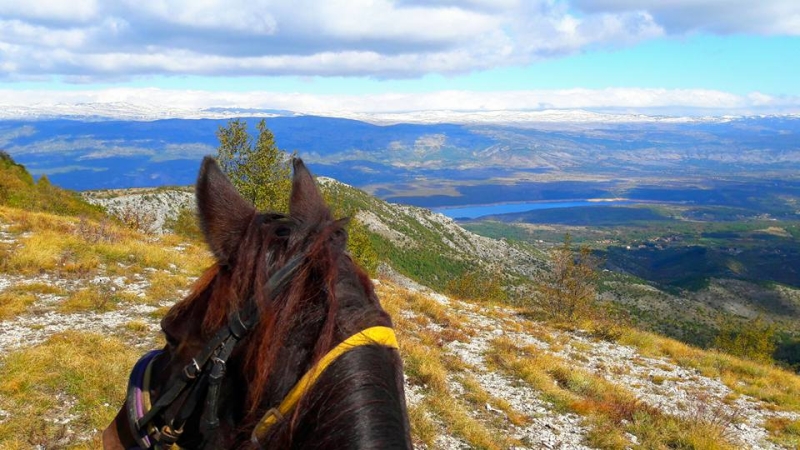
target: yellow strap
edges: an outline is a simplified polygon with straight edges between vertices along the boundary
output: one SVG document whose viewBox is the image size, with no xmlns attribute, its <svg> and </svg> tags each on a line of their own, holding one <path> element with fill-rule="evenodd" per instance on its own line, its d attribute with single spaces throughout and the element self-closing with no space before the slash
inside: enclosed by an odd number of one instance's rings
<svg viewBox="0 0 800 450">
<path fill-rule="evenodd" d="M 254 441 L 264 436 L 271 426 L 293 409 L 304 394 L 312 388 L 325 369 L 339 357 L 348 351 L 359 346 L 374 345 L 380 345 L 397 349 L 398 345 L 396 337 L 392 328 L 381 326 L 376 326 L 364 330 L 346 339 L 331 350 L 310 370 L 298 381 L 277 409 L 270 410 L 261 420 L 254 430 L 252 436 Z"/>
</svg>

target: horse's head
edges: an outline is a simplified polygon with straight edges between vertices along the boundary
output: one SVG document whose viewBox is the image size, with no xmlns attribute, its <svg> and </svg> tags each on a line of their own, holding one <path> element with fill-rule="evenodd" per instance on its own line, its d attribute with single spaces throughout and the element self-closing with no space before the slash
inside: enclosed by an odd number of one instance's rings
<svg viewBox="0 0 800 450">
<path fill-rule="evenodd" d="M 211 157 L 204 159 L 196 187 L 198 214 L 202 232 L 217 262 L 200 277 L 189 296 L 174 306 L 161 321 L 167 344 L 163 350 L 145 355 L 132 372 L 128 395 L 120 413 L 103 435 L 105 448 L 130 448 L 174 441 L 183 448 L 226 448 L 265 445 L 279 447 L 312 445 L 310 434 L 317 435 L 313 444 L 335 447 L 335 441 L 326 441 L 326 434 L 344 436 L 335 439 L 375 439 L 352 424 L 382 415 L 371 410 L 377 406 L 394 412 L 388 423 L 378 424 L 408 445 L 408 426 L 402 394 L 402 374 L 397 351 L 385 342 L 350 351 L 350 338 L 366 329 L 390 330 L 391 322 L 379 304 L 368 277 L 346 254 L 345 220 L 334 220 L 312 177 L 300 159 L 295 159 L 288 215 L 259 212 L 239 194 Z M 377 397 L 356 399 L 346 389 L 365 389 L 372 385 Z M 343 345 L 349 348 L 344 356 L 330 357 Z M 318 378 L 296 391 L 310 373 Z M 321 420 L 326 410 L 337 413 Z M 286 407 L 287 396 L 296 398 Z"/>
</svg>

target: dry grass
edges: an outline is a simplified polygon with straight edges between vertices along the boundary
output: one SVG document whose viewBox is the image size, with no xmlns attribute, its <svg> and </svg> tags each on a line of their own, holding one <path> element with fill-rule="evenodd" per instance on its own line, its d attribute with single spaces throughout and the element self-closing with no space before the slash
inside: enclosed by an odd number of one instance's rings
<svg viewBox="0 0 800 450">
<path fill-rule="evenodd" d="M 28 283 L 21 283 L 15 286 L 14 289 L 23 292 L 28 292 L 43 295 L 51 295 L 62 296 L 66 295 L 66 291 L 61 287 L 54 284 L 50 284 L 42 282 L 30 282 Z"/>
<path fill-rule="evenodd" d="M 409 383 L 420 387 L 423 399 L 409 410 L 409 417 L 415 441 L 432 447 L 438 435 L 445 434 L 455 436 L 465 441 L 471 448 L 490 449 L 508 448 L 515 444 L 506 434 L 490 427 L 476 416 L 475 402 L 481 398 L 499 409 L 504 406 L 510 412 L 511 408 L 500 400 L 492 398 L 475 383 L 464 386 L 465 398 L 461 398 L 452 393 L 451 384 L 465 380 L 467 365 L 442 351 L 442 346 L 450 341 L 441 335 L 457 327 L 445 307 L 436 301 L 420 295 L 410 295 L 382 285 L 379 290 L 382 305 L 392 315 L 400 344 L 400 350 L 404 360 L 404 367 Z M 432 319 L 439 326 L 448 325 L 442 332 L 436 332 L 426 327 Z M 411 319 L 405 317 L 401 311 L 412 311 L 417 314 Z"/>
<path fill-rule="evenodd" d="M 622 449 L 632 445 L 625 436 L 628 432 L 636 436 L 642 448 L 736 449 L 725 439 L 730 424 L 719 417 L 708 417 L 698 414 L 686 419 L 667 415 L 652 407 L 637 400 L 633 394 L 622 387 L 611 383 L 596 375 L 573 366 L 562 359 L 533 347 L 519 347 L 512 341 L 506 338 L 499 338 L 492 342 L 492 350 L 486 357 L 497 369 L 525 381 L 541 393 L 543 399 L 550 402 L 557 410 L 576 413 L 587 418 L 590 429 L 588 438 L 591 445 L 601 448 Z"/>
<path fill-rule="evenodd" d="M 30 277 L 45 273 L 52 279 L 69 280 L 65 283 L 32 282 L 11 287 L 0 292 L 0 321 L 26 312 L 41 294 L 64 298 L 52 307 L 59 313 L 110 311 L 121 305 L 148 302 L 147 298 L 110 283 L 94 284 L 93 280 L 100 276 L 119 276 L 133 280 L 135 274 L 144 274 L 151 287 L 148 293 L 157 301 L 176 298 L 180 290 L 189 287 L 188 277 L 197 275 L 213 261 L 209 253 L 201 243 L 185 243 L 185 238 L 168 235 L 155 238 L 119 226 L 108 220 L 96 221 L 37 213 L 0 206 L 0 220 L 15 237 L 16 243 L 3 246 L 0 256 L 0 272 Z M 124 338 L 111 338 L 97 334 L 71 331 L 52 336 L 43 343 L 3 355 L 0 363 L 0 448 L 96 448 L 100 446 L 97 430 L 103 429 L 113 417 L 123 398 L 128 372 L 141 351 L 129 345 L 131 340 L 141 340 L 153 332 L 147 316 L 127 322 L 119 331 Z M 166 307 L 154 312 L 154 319 L 164 315 Z"/>
<path fill-rule="evenodd" d="M 413 310 L 428 317 L 434 322 L 439 325 L 445 327 L 455 326 L 456 322 L 450 315 L 447 310 L 446 306 L 435 300 L 427 296 L 416 294 L 409 294 L 408 299 L 406 303 L 411 306 Z"/>
<path fill-rule="evenodd" d="M 151 332 L 151 326 L 146 322 L 142 320 L 133 320 L 124 324 L 124 328 L 129 331 L 135 334 L 140 335 L 145 335 Z"/>
<path fill-rule="evenodd" d="M 5 320 L 16 316 L 24 312 L 36 299 L 35 295 L 29 291 L 13 288 L 0 292 L 0 320 Z"/>
<path fill-rule="evenodd" d="M 148 314 L 151 318 L 159 320 L 164 317 L 171 308 L 171 306 L 162 306 Z"/>
<path fill-rule="evenodd" d="M 0 218 L 3 222 L 11 225 L 9 231 L 16 233 L 32 232 L 38 230 L 50 230 L 66 234 L 73 232 L 76 221 L 77 220 L 73 218 L 46 213 L 35 212 L 4 206 L 0 206 Z"/>
<path fill-rule="evenodd" d="M 517 443 L 512 441 L 508 438 L 489 429 L 481 422 L 471 416 L 468 409 L 450 395 L 428 395 L 422 402 L 430 411 L 440 418 L 444 424 L 447 434 L 462 438 L 471 448 L 493 450 L 508 448 Z"/>
<path fill-rule="evenodd" d="M 640 331 L 629 329 L 619 338 L 619 343 L 636 347 L 643 355 L 668 358 L 681 367 L 696 369 L 704 376 L 721 380 L 724 384 L 737 393 L 751 396 L 771 404 L 778 409 L 800 412 L 800 375 L 766 364 L 743 359 L 715 351 L 701 350 L 671 339 Z"/>
<path fill-rule="evenodd" d="M 404 359 L 404 366 L 409 382 L 435 392 L 444 392 L 448 390 L 447 381 L 448 372 L 443 363 L 440 351 L 415 340 L 404 340 L 401 345 L 401 349 Z"/>
<path fill-rule="evenodd" d="M 430 413 L 425 405 L 408 405 L 408 415 L 411 428 L 411 433 L 416 446 L 423 444 L 429 448 L 433 448 L 440 432 L 439 427 L 433 420 Z"/>
<path fill-rule="evenodd" d="M 174 301 L 178 300 L 182 297 L 181 293 L 191 287 L 192 284 L 185 275 L 176 275 L 166 271 L 154 271 L 148 277 L 150 283 L 146 293 L 148 303 L 156 305 L 166 301 Z"/>
<path fill-rule="evenodd" d="M 474 377 L 465 373 L 459 376 L 458 380 L 464 388 L 465 392 L 465 399 L 469 402 L 475 411 L 479 411 L 485 409 L 487 405 L 503 413 L 502 417 L 514 425 L 519 426 L 527 425 L 530 421 L 528 417 L 513 408 L 507 400 L 493 396 L 486 391 Z M 502 425 L 498 423 L 498 427 Z"/>
<path fill-rule="evenodd" d="M 467 413 L 470 409 L 452 394 L 448 386 L 448 371 L 442 362 L 440 351 L 412 340 L 401 341 L 401 349 L 404 359 L 404 365 L 410 383 L 421 386 L 425 395 L 419 406 L 422 410 L 417 416 L 425 412 L 440 419 L 447 433 L 463 438 L 470 446 L 475 448 L 494 449 L 507 448 L 509 443 L 506 439 L 493 433 L 482 423 Z M 411 425 L 415 428 L 422 428 L 427 426 L 423 423 Z"/>
<path fill-rule="evenodd" d="M 146 268 L 174 270 L 178 267 L 187 274 L 197 275 L 204 268 L 211 264 L 210 254 L 203 248 L 193 245 L 186 245 L 180 250 L 173 249 L 182 242 L 182 238 L 166 235 L 157 239 L 116 225 L 69 218 L 43 213 L 36 213 L 0 206 L 0 220 L 12 224 L 13 231 L 30 233 L 18 239 L 18 247 L 0 263 L 0 268 L 8 273 L 35 274 L 43 271 L 59 273 L 63 275 L 75 274 L 82 275 L 98 271 L 101 267 L 115 267 L 122 264 L 129 273 L 140 272 Z M 101 230 L 104 236 L 113 236 L 113 239 L 98 239 L 88 240 L 79 232 L 88 228 Z"/>
<path fill-rule="evenodd" d="M 795 448 L 800 448 L 800 420 L 791 420 L 787 418 L 779 417 L 768 418 L 765 424 L 765 428 L 770 432 L 772 440 L 777 443 L 786 447 Z"/>
<path fill-rule="evenodd" d="M 97 312 L 105 312 L 115 310 L 122 303 L 126 303 L 130 304 L 135 302 L 139 299 L 135 295 L 127 292 L 117 291 L 106 285 L 92 285 L 78 290 L 70 294 L 59 306 L 59 311 L 65 313 L 84 312 L 88 311 Z"/>
<path fill-rule="evenodd" d="M 3 268 L 6 272 L 30 275 L 42 272 L 66 272 L 87 273 L 99 267 L 101 261 L 98 256 L 90 252 L 84 242 L 79 237 L 52 230 L 42 230 L 18 240 L 19 246 L 3 264 Z"/>
<path fill-rule="evenodd" d="M 114 416 L 124 396 L 127 374 L 140 352 L 120 340 L 96 334 L 73 332 L 66 332 L 52 337 L 40 345 L 8 354 L 0 362 L 0 408 L 11 415 L 0 424 L 0 448 L 32 448 L 46 443 L 46 448 L 97 448 L 97 436 L 80 435 L 91 440 L 83 442 L 67 434 L 67 428 L 75 430 L 102 430 Z M 68 425 L 58 425 L 67 419 Z"/>
</svg>

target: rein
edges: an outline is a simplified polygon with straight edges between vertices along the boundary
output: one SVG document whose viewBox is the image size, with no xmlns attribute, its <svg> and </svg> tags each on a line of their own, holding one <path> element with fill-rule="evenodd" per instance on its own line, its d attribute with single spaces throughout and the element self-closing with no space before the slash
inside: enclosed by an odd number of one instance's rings
<svg viewBox="0 0 800 450">
<path fill-rule="evenodd" d="M 206 387 L 205 398 L 206 405 L 201 422 L 204 437 L 208 437 L 219 425 L 217 412 L 220 386 L 226 370 L 226 363 L 237 343 L 248 334 L 258 321 L 258 306 L 252 297 L 240 311 L 235 311 L 229 316 L 228 325 L 221 328 L 183 370 L 180 376 L 170 381 L 164 392 L 148 411 L 144 406 L 144 392 L 148 392 L 147 396 L 149 401 L 149 390 L 143 387 L 144 374 L 161 351 L 149 352 L 135 365 L 130 377 L 126 404 L 130 428 L 137 443 L 142 449 L 149 449 L 159 444 L 170 445 L 176 443 L 183 432 L 184 425 L 195 409 L 202 394 L 202 387 Z M 275 296 L 283 290 L 303 260 L 302 254 L 292 258 L 267 281 L 267 288 L 271 296 Z M 161 413 L 176 401 L 188 387 L 189 391 L 176 413 Z M 164 424 L 160 428 L 154 423 L 154 419 L 160 415 Z"/>
</svg>

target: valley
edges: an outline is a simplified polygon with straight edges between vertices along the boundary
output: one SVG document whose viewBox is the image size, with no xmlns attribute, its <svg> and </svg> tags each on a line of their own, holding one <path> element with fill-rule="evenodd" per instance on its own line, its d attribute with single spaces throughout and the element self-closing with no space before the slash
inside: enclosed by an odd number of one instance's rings
<svg viewBox="0 0 800 450">
<path fill-rule="evenodd" d="M 722 320 L 728 316 L 743 323 L 762 316 L 779 326 L 781 335 L 780 359 L 790 364 L 800 363 L 797 291 L 800 287 L 800 232 L 800 116 L 770 116 L 689 118 L 564 114 L 553 120 L 513 120 L 509 117 L 447 124 L 420 120 L 413 123 L 300 115 L 285 111 L 267 111 L 268 123 L 279 147 L 302 156 L 316 174 L 337 180 L 393 204 L 430 209 L 450 215 L 471 232 L 505 241 L 511 246 L 542 259 L 570 233 L 576 244 L 589 246 L 602 263 L 604 297 L 642 326 L 704 347 L 712 342 Z M 216 153 L 215 130 L 226 123 L 225 111 L 212 111 L 195 119 L 121 120 L 101 116 L 0 120 L 0 145 L 37 177 L 45 175 L 52 184 L 79 190 L 140 187 L 186 186 L 193 183 L 200 156 Z M 397 239 L 420 240 L 444 230 L 437 219 L 418 226 L 417 219 L 398 223 L 393 213 L 359 193 L 350 208 L 371 229 L 371 244 L 399 270 L 437 289 L 445 289 L 449 281 L 471 271 L 463 253 L 472 251 L 473 237 L 421 246 L 422 251 L 397 245 Z M 515 257 L 505 282 L 520 286 L 545 265 Z M 479 266 L 487 274 L 502 257 L 494 256 Z M 246 119 L 252 126 L 257 118 Z"/>
<path fill-rule="evenodd" d="M 382 303 L 393 317 L 404 360 L 407 402 L 415 447 L 436 449 L 485 448 L 659 448 L 674 444 L 698 448 L 794 448 L 798 443 L 800 377 L 788 367 L 789 358 L 775 355 L 779 362 L 738 358 L 711 348 L 706 350 L 651 333 L 667 334 L 689 342 L 706 332 L 718 333 L 722 312 L 746 317 L 765 291 L 758 284 L 729 278 L 712 278 L 701 290 L 677 289 L 630 274 L 632 268 L 599 271 L 597 315 L 569 322 L 543 317 L 536 291 L 552 269 L 552 251 L 567 230 L 598 252 L 611 247 L 603 239 L 626 243 L 624 234 L 613 237 L 623 222 L 644 241 L 654 233 L 665 234 L 651 217 L 641 229 L 625 214 L 598 226 L 581 225 L 573 207 L 539 211 L 548 214 L 562 214 L 562 224 L 503 222 L 501 216 L 461 224 L 484 234 L 513 235 L 496 239 L 473 233 L 450 218 L 421 207 L 388 203 L 334 179 L 322 177 L 318 181 L 336 216 L 353 216 L 349 231 L 352 256 L 368 263 Z M 0 445 L 15 448 L 70 445 L 76 448 L 97 448 L 100 430 L 114 414 L 124 394 L 125 380 L 131 365 L 143 351 L 164 344 L 157 327 L 161 317 L 186 291 L 212 259 L 199 237 L 191 208 L 191 189 L 166 187 L 92 191 L 76 194 L 34 179 L 5 155 L 0 173 L 0 325 L 0 350 Z M 782 222 L 768 220 L 743 228 L 728 227 L 698 233 L 697 239 L 729 239 L 734 231 L 744 241 L 765 233 L 786 238 L 797 230 Z M 691 207 L 658 205 L 590 206 L 588 216 L 609 216 L 608 209 L 647 209 L 668 226 L 693 222 L 679 215 Z M 775 283 L 769 319 L 786 331 L 795 311 L 780 310 L 783 299 L 798 299 L 798 289 Z"/>
<path fill-rule="evenodd" d="M 790 364 L 800 364 L 800 224 L 800 219 L 790 219 L 792 211 L 772 211 L 782 218 L 778 219 L 760 209 L 733 208 L 726 206 L 694 206 L 670 204 L 652 205 L 598 206 L 546 209 L 459 221 L 466 228 L 481 235 L 555 248 L 568 232 L 575 243 L 588 246 L 599 260 L 603 273 L 601 284 L 607 298 L 627 311 L 633 321 L 644 327 L 702 346 L 711 345 L 720 322 L 730 319 L 743 323 L 763 317 L 777 325 L 782 337 L 776 353 L 777 358 Z"/>
</svg>

